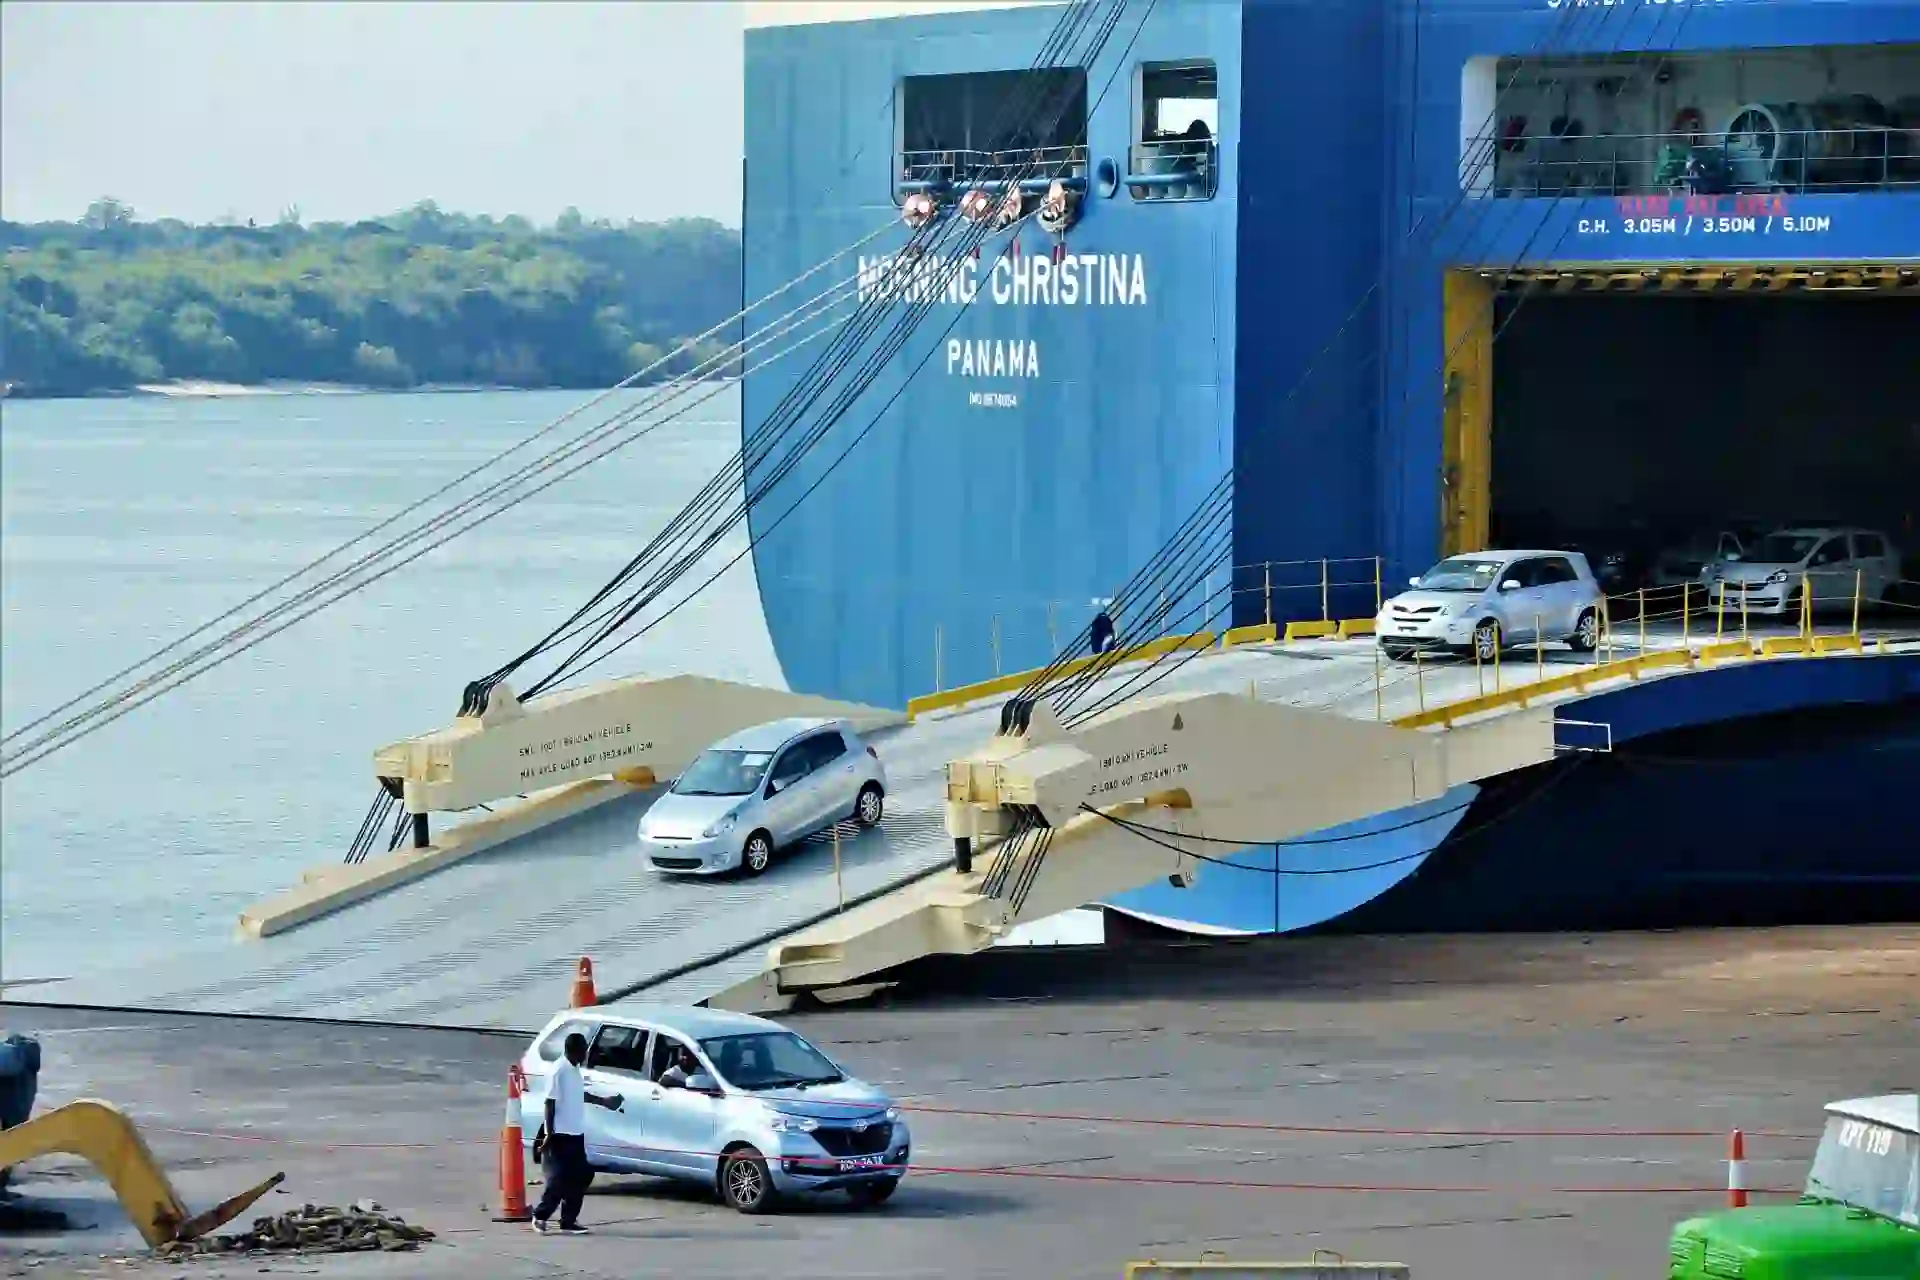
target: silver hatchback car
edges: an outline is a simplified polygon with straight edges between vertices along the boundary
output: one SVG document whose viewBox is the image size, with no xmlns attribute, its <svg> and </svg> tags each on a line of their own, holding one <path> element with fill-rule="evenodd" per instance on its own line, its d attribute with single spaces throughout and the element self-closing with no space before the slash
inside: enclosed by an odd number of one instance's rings
<svg viewBox="0 0 1920 1280">
<path fill-rule="evenodd" d="M 579 1032 L 590 1046 L 581 1072 L 588 1093 L 615 1101 L 613 1106 L 586 1105 L 584 1143 L 589 1166 L 598 1171 L 652 1175 L 713 1188 L 730 1207 L 750 1213 L 771 1209 L 781 1197 L 842 1191 L 859 1207 L 879 1205 L 895 1192 L 912 1155 L 909 1127 L 885 1093 L 853 1077 L 807 1040 L 774 1022 L 754 1016 L 695 1007 L 618 1003 L 568 1011 L 553 1018 L 522 1055 L 521 1134 L 528 1147 L 543 1122 L 545 1101 L 568 1034 Z"/>
<path fill-rule="evenodd" d="M 737 870 L 757 876 L 768 868 L 776 851 L 849 817 L 870 828 L 882 820 L 887 782 L 879 756 L 843 719 L 789 718 L 745 729 L 719 741 L 695 759 L 639 821 L 638 841 L 656 869 L 668 872 L 711 875 Z"/>
</svg>

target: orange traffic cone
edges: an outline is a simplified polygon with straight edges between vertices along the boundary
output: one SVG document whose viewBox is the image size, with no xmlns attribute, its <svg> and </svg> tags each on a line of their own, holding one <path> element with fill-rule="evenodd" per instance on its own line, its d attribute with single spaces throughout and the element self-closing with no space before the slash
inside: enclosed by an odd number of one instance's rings
<svg viewBox="0 0 1920 1280">
<path fill-rule="evenodd" d="M 1728 1207 L 1733 1208 L 1745 1208 L 1749 1202 L 1744 1173 L 1744 1134 L 1737 1129 L 1731 1132 L 1729 1150 Z"/>
<path fill-rule="evenodd" d="M 595 989 L 591 963 L 587 957 L 581 957 L 578 963 L 571 994 L 571 1007 L 576 1008 L 590 1007 L 598 1003 Z"/>
<path fill-rule="evenodd" d="M 524 1222 L 532 1219 L 526 1195 L 526 1177 L 522 1142 L 521 1107 L 524 1079 L 520 1066 L 516 1063 L 509 1071 L 507 1108 L 500 1143 L 498 1166 L 501 1211 L 492 1219 L 497 1222 Z"/>
</svg>

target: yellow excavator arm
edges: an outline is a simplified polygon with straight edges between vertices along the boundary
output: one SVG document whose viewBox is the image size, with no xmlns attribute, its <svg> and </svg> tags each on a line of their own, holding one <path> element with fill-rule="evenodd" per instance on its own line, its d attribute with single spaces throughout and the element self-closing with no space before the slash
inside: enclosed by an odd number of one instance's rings
<svg viewBox="0 0 1920 1280">
<path fill-rule="evenodd" d="M 231 1221 L 285 1179 L 282 1172 L 198 1215 L 190 1215 L 130 1119 L 110 1102 L 83 1098 L 31 1118 L 13 1128 L 0 1131 L 0 1169 L 52 1154 L 70 1154 L 84 1159 L 101 1172 L 150 1247 L 198 1238 Z"/>
</svg>

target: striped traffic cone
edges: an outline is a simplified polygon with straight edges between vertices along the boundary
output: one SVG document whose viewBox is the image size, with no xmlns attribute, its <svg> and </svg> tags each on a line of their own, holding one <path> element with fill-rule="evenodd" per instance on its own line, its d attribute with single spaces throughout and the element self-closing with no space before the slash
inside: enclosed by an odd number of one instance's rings
<svg viewBox="0 0 1920 1280">
<path fill-rule="evenodd" d="M 507 1108 L 500 1141 L 498 1168 L 501 1211 L 492 1219 L 497 1222 L 526 1222 L 532 1218 L 526 1195 L 526 1180 L 521 1123 L 521 1101 L 524 1085 L 524 1076 L 519 1065 L 515 1064 L 509 1071 Z"/>
<path fill-rule="evenodd" d="M 571 1007 L 576 1008 L 590 1007 L 598 1004 L 590 960 L 582 956 L 578 962 L 571 994 Z"/>
<path fill-rule="evenodd" d="M 1728 1206 L 1735 1209 L 1744 1208 L 1749 1203 L 1744 1172 L 1744 1134 L 1738 1129 L 1731 1132 L 1729 1148 Z"/>
</svg>

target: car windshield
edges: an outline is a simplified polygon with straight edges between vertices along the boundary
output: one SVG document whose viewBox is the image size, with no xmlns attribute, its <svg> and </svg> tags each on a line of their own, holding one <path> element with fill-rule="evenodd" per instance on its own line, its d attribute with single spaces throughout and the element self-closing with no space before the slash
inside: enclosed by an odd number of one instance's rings
<svg viewBox="0 0 1920 1280">
<path fill-rule="evenodd" d="M 688 796 L 736 796 L 750 794 L 758 786 L 771 760 L 771 753 L 724 750 L 709 750 L 698 757 L 686 768 L 672 787 L 673 794 Z"/>
<path fill-rule="evenodd" d="M 1760 564 L 1793 564 L 1803 560 L 1822 539 L 1819 535 L 1772 533 L 1752 545 L 1741 559 Z"/>
<path fill-rule="evenodd" d="M 1920 1136 L 1862 1120 L 1836 1115 L 1830 1116 L 1804 1190 L 1807 1197 L 1840 1203 L 1920 1227 Z"/>
<path fill-rule="evenodd" d="M 754 1090 L 833 1083 L 846 1079 L 843 1073 L 819 1051 L 791 1031 L 741 1033 L 702 1040 L 702 1047 L 727 1083 L 744 1090 Z"/>
<path fill-rule="evenodd" d="M 1453 592 L 1478 592 L 1486 590 L 1494 581 L 1504 562 L 1496 560 L 1474 559 L 1457 557 L 1444 560 L 1427 571 L 1416 584 L 1419 590 Z"/>
</svg>

